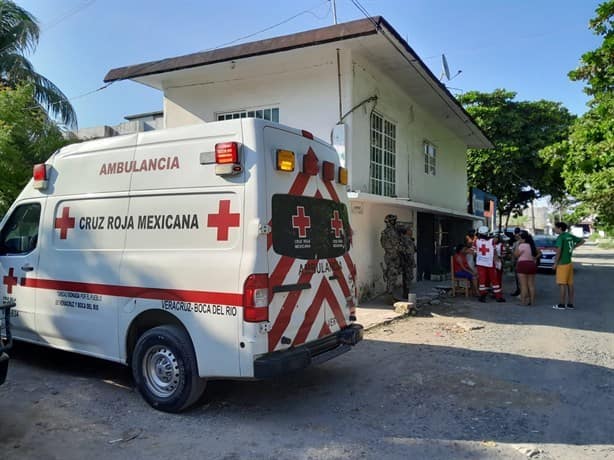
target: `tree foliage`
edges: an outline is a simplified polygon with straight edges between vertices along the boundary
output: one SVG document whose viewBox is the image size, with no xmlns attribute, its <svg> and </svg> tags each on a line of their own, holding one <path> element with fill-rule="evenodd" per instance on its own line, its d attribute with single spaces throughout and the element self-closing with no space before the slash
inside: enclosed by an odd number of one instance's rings
<svg viewBox="0 0 614 460">
<path fill-rule="evenodd" d="M 35 71 L 32 65 L 24 55 L 33 51 L 37 47 L 40 31 L 35 18 L 28 12 L 9 0 L 0 0 L 0 82 L 5 86 L 15 87 L 21 83 L 31 83 L 34 91 L 35 102 L 43 106 L 48 113 L 69 127 L 76 127 L 77 123 L 76 113 L 67 98 L 60 89 L 49 80 Z"/>
<path fill-rule="evenodd" d="M 54 151 L 67 143 L 58 127 L 38 105 L 34 104 L 35 91 L 32 84 L 11 88 L 0 88 L 0 176 L 2 183 L 0 190 L 0 217 L 4 214 L 24 186 L 32 176 L 32 168 L 34 164 L 44 162 Z"/>
<path fill-rule="evenodd" d="M 606 228 L 614 229 L 614 21 L 614 0 L 610 0 L 599 5 L 596 11 L 597 16 L 588 23 L 594 33 L 603 37 L 603 41 L 600 47 L 583 55 L 579 68 L 569 73 L 571 80 L 585 80 L 587 85 L 584 91 L 592 96 L 589 106 L 589 111 L 574 123 L 568 139 L 544 151 L 544 158 L 551 164 L 562 168 L 562 176 L 566 186 L 572 195 L 583 202 L 574 214 L 596 215 L 598 224 Z"/>
<path fill-rule="evenodd" d="M 472 91 L 459 97 L 460 101 L 493 143 L 495 149 L 470 149 L 468 155 L 468 181 L 470 186 L 478 188 L 493 194 L 498 198 L 498 210 L 500 219 L 513 213 L 520 213 L 534 197 L 549 194 L 556 197 L 564 195 L 564 185 L 560 179 L 562 164 L 546 163 L 540 154 L 541 149 L 566 138 L 574 117 L 560 103 L 545 100 L 535 101 L 515 101 L 516 92 L 499 89 L 491 93 Z"/>
<path fill-rule="evenodd" d="M 610 0 L 599 5 L 596 11 L 596 17 L 589 21 L 589 27 L 596 34 L 603 37 L 603 41 L 600 47 L 584 54 L 581 59 L 580 67 L 568 73 L 571 80 L 578 81 L 586 81 L 587 85 L 584 90 L 588 95 L 597 95 L 611 93 L 614 91 L 614 1 Z"/>
</svg>

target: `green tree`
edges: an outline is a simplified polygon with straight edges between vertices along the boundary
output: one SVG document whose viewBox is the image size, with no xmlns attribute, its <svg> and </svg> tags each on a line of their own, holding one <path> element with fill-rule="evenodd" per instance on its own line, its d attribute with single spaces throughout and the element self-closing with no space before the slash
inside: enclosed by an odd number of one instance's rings
<svg viewBox="0 0 614 460">
<path fill-rule="evenodd" d="M 587 94 L 596 96 L 614 93 L 614 0 L 609 0 L 597 6 L 596 13 L 596 17 L 589 21 L 589 28 L 597 35 L 603 37 L 603 41 L 600 47 L 592 51 L 586 53 L 582 56 L 580 66 L 569 73 L 570 79 L 576 81 L 586 81 L 587 85 L 584 90 Z"/>
<path fill-rule="evenodd" d="M 67 98 L 57 86 L 43 76 L 36 72 L 25 54 L 34 51 L 38 43 L 40 31 L 36 19 L 28 12 L 9 0 L 0 0 L 0 82 L 5 86 L 14 87 L 20 83 L 32 83 L 34 90 L 35 101 L 45 108 L 50 115 L 70 127 L 76 127 L 77 121 L 76 113 Z"/>
<path fill-rule="evenodd" d="M 498 198 L 499 225 L 502 226 L 503 217 L 509 218 L 512 213 L 520 214 L 531 200 L 540 195 L 551 195 L 555 198 L 564 195 L 564 185 L 560 178 L 562 163 L 546 163 L 540 154 L 541 149 L 566 138 L 575 116 L 559 103 L 545 100 L 535 101 L 515 101 L 516 92 L 499 89 L 491 93 L 473 91 L 460 96 L 459 100 L 494 144 L 495 148 L 486 150 L 470 149 L 468 153 L 468 184 L 493 194 Z"/>
<path fill-rule="evenodd" d="M 0 216 L 2 216 L 32 176 L 33 165 L 44 162 L 55 150 L 68 143 L 57 126 L 40 107 L 34 104 L 35 91 L 32 84 L 13 88 L 0 88 L 0 176 L 2 183 L 0 190 Z"/>
<path fill-rule="evenodd" d="M 568 138 L 544 151 L 544 158 L 552 165 L 561 166 L 563 179 L 570 193 L 583 203 L 573 212 L 575 216 L 596 214 L 598 225 L 610 229 L 614 228 L 614 0 L 610 0 L 599 5 L 596 11 L 596 17 L 589 22 L 589 27 L 596 34 L 604 38 L 600 47 L 583 55 L 580 66 L 568 74 L 572 80 L 584 80 L 587 84 L 584 91 L 593 97 L 589 102 L 589 111 L 575 122 Z"/>
</svg>

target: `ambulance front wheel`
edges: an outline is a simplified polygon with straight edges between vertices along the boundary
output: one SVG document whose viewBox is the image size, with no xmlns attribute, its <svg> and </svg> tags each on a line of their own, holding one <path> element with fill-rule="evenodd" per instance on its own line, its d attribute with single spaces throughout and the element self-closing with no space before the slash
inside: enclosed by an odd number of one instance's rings
<svg viewBox="0 0 614 460">
<path fill-rule="evenodd" d="M 201 397 L 207 382 L 199 377 L 196 358 L 190 339 L 185 330 L 175 325 L 165 325 L 152 328 L 144 333 L 138 340 L 134 349 L 131 362 L 134 381 L 139 391 L 143 397 L 152 407 L 165 412 L 177 413 L 187 408 L 193 404 Z"/>
</svg>

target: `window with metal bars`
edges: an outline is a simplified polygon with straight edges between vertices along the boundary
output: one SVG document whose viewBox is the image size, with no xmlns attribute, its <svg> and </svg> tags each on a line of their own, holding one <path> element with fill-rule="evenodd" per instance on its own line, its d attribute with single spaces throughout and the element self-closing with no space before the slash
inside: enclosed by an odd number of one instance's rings
<svg viewBox="0 0 614 460">
<path fill-rule="evenodd" d="M 219 113 L 216 114 L 216 118 L 218 121 L 234 119 L 245 118 L 257 118 L 271 121 L 275 122 L 279 122 L 279 108 L 262 108 Z"/>
<path fill-rule="evenodd" d="M 370 192 L 374 194 L 386 196 L 396 196 L 395 182 L 396 152 L 396 125 L 377 112 L 371 113 L 370 144 Z"/>
<path fill-rule="evenodd" d="M 428 141 L 424 141 L 423 145 L 424 157 L 424 168 L 425 174 L 436 176 L 436 156 L 437 150 L 435 146 Z"/>
</svg>

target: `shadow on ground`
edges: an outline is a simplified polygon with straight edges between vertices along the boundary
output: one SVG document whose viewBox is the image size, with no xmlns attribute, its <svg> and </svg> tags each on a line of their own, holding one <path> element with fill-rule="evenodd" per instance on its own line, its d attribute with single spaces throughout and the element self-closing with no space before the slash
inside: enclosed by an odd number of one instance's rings
<svg viewBox="0 0 614 460">
<path fill-rule="evenodd" d="M 389 341 L 366 340 L 353 351 L 334 361 L 279 379 L 257 382 L 211 381 L 200 405 L 180 417 L 174 417 L 168 423 L 196 436 L 200 430 L 223 419 L 231 427 L 227 433 L 218 433 L 231 444 L 236 430 L 248 430 L 254 438 L 273 432 L 283 436 L 288 429 L 291 436 L 301 440 L 301 433 L 317 434 L 322 443 L 364 443 L 368 435 L 368 450 L 386 443 L 387 449 L 408 449 L 404 440 L 478 441 L 491 440 L 502 443 L 542 443 L 607 444 L 612 442 L 611 428 L 614 424 L 614 373 L 608 368 L 553 359 L 541 359 L 509 354 L 440 346 L 399 343 L 392 331 Z M 101 384 L 104 379 L 131 386 L 130 374 L 126 368 L 95 359 L 20 343 L 15 349 L 13 366 L 27 366 L 28 375 L 50 374 L 71 383 L 71 391 L 80 391 L 75 379 L 84 387 Z M 144 406 L 138 394 L 117 390 L 96 401 L 104 409 L 106 396 L 126 408 L 143 412 L 142 428 L 168 416 Z M 15 388 L 9 398 L 18 398 L 19 389 Z M 75 418 L 83 417 L 83 413 L 74 413 Z M 181 420 L 193 422 L 185 426 Z"/>
</svg>

